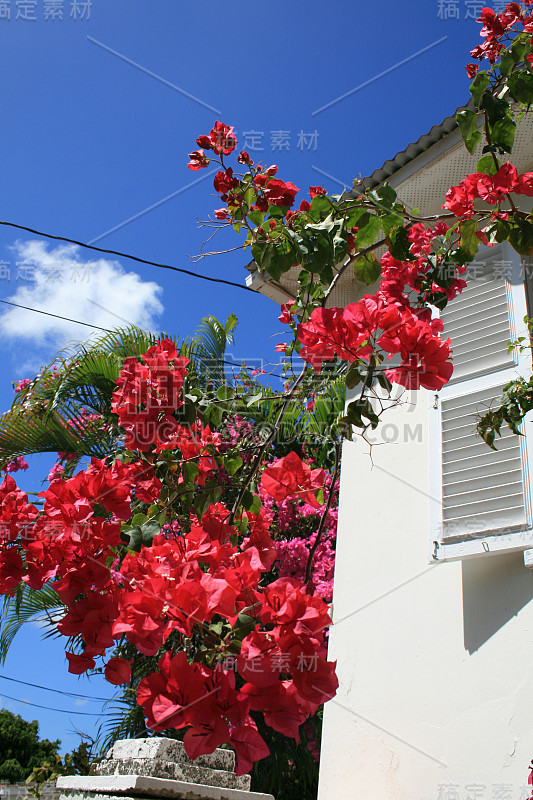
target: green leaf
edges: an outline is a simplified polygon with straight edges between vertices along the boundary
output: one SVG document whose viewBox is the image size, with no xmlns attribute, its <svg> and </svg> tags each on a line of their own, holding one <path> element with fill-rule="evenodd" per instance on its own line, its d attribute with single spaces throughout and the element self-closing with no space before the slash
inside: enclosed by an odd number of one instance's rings
<svg viewBox="0 0 533 800">
<path fill-rule="evenodd" d="M 223 409 L 218 406 L 211 406 L 209 415 L 209 419 L 210 423 L 214 428 L 218 428 L 221 424 L 223 416 Z"/>
<path fill-rule="evenodd" d="M 134 515 L 130 523 L 134 526 L 140 526 L 144 524 L 142 523 L 145 523 L 148 518 L 149 517 L 145 514 L 139 513 Z"/>
<path fill-rule="evenodd" d="M 251 247 L 251 252 L 254 259 L 259 268 L 263 270 L 268 270 L 275 251 L 274 245 L 271 242 L 263 241 L 261 242 L 254 242 Z"/>
<path fill-rule="evenodd" d="M 350 229 L 355 226 L 359 224 L 362 219 L 365 218 L 364 222 L 361 223 L 364 224 L 368 221 L 369 215 L 365 208 L 361 206 L 354 205 L 353 208 L 349 208 L 345 223 L 346 228 Z"/>
<path fill-rule="evenodd" d="M 149 547 L 152 543 L 154 536 L 159 535 L 160 533 L 160 526 L 157 521 L 153 520 L 143 525 L 141 529 L 142 531 L 142 544 Z"/>
<path fill-rule="evenodd" d="M 335 224 L 333 217 L 333 213 L 330 213 L 326 218 L 319 223 L 309 223 L 305 226 L 305 230 L 320 231 L 324 231 L 329 233 L 333 228 Z"/>
<path fill-rule="evenodd" d="M 510 48 L 510 51 L 513 57 L 514 61 L 517 65 L 524 61 L 525 57 L 531 50 L 531 46 L 528 34 L 522 34 L 517 37 Z"/>
<path fill-rule="evenodd" d="M 460 228 L 461 236 L 461 248 L 466 251 L 469 255 L 474 256 L 477 252 L 479 248 L 480 242 L 479 238 L 476 236 L 477 228 L 477 223 L 475 219 L 471 219 L 462 223 Z"/>
<path fill-rule="evenodd" d="M 318 218 L 323 219 L 327 217 L 332 211 L 332 205 L 330 199 L 325 195 L 317 195 L 312 199 L 311 204 L 311 213 L 314 218 Z"/>
<path fill-rule="evenodd" d="M 380 222 L 381 228 L 385 236 L 389 236 L 392 230 L 396 227 L 401 227 L 403 222 L 403 218 L 400 214 L 392 213 L 389 213 L 380 215 Z"/>
<path fill-rule="evenodd" d="M 217 390 L 217 399 L 221 401 L 230 400 L 235 397 L 235 390 L 233 387 L 222 385 Z"/>
<path fill-rule="evenodd" d="M 270 205 L 268 209 L 268 213 L 270 218 L 278 220 L 282 220 L 284 215 L 283 210 L 279 207 L 274 205 Z"/>
<path fill-rule="evenodd" d="M 509 238 L 510 230 L 510 225 L 506 222 L 502 220 L 493 220 L 483 229 L 490 243 L 500 243 L 507 240 Z"/>
<path fill-rule="evenodd" d="M 195 480 L 199 473 L 199 467 L 195 462 L 191 461 L 187 461 L 182 464 L 182 474 L 183 478 L 186 483 L 194 483 Z"/>
<path fill-rule="evenodd" d="M 394 203 L 397 197 L 397 192 L 387 183 L 385 183 L 374 191 L 369 194 L 383 206 L 387 209 L 392 209 Z"/>
<path fill-rule="evenodd" d="M 503 50 L 500 57 L 499 67 L 501 75 L 505 77 L 509 76 L 513 69 L 515 64 L 514 58 L 512 53 L 507 50 Z"/>
<path fill-rule="evenodd" d="M 363 418 L 367 419 L 370 423 L 372 429 L 375 429 L 379 423 L 379 417 L 376 415 L 368 398 L 364 398 L 353 401 L 349 403 L 346 410 L 349 421 L 356 427 L 366 427 L 368 423 L 363 421 Z"/>
<path fill-rule="evenodd" d="M 124 532 L 124 536 L 129 536 L 129 541 L 127 545 L 128 549 L 140 552 L 143 536 L 141 528 L 138 526 L 136 526 Z"/>
<path fill-rule="evenodd" d="M 515 136 L 517 126 L 513 119 L 506 117 L 499 120 L 491 127 L 491 137 L 493 144 L 497 144 L 502 149 L 507 152 L 512 152 Z"/>
<path fill-rule="evenodd" d="M 411 257 L 410 249 L 411 243 L 407 236 L 407 229 L 400 227 L 392 231 L 389 238 L 390 242 L 389 249 L 391 254 L 395 259 L 403 261 Z"/>
<path fill-rule="evenodd" d="M 224 458 L 224 468 L 228 475 L 232 476 L 243 466 L 243 460 L 240 456 L 237 455 L 233 456 Z"/>
<path fill-rule="evenodd" d="M 250 490 L 246 490 L 243 496 L 242 503 L 243 508 L 247 511 L 256 515 L 259 514 L 261 507 L 261 501 L 259 496 L 254 494 Z"/>
<path fill-rule="evenodd" d="M 481 172 L 485 174 L 492 175 L 496 174 L 497 168 L 492 155 L 490 154 L 486 154 L 480 158 L 478 162 L 476 167 L 476 171 Z"/>
<path fill-rule="evenodd" d="M 375 241 L 378 235 L 381 226 L 379 217 L 375 215 L 370 215 L 368 222 L 365 224 L 360 226 L 356 235 L 356 244 L 357 248 L 363 248 L 372 245 Z"/>
<path fill-rule="evenodd" d="M 200 522 L 205 513 L 209 508 L 211 504 L 211 497 L 209 491 L 205 491 L 198 494 L 194 498 L 193 503 L 194 509 L 196 513 Z"/>
<path fill-rule="evenodd" d="M 257 516 L 260 513 L 262 504 L 259 495 L 254 495 L 254 498 L 252 503 L 249 509 L 247 509 L 249 512 Z"/>
<path fill-rule="evenodd" d="M 248 218 L 252 223 L 258 227 L 262 225 L 264 218 L 264 214 L 257 209 L 253 209 L 248 212 Z"/>
<path fill-rule="evenodd" d="M 351 365 L 351 366 L 347 374 L 345 381 L 347 389 L 352 389 L 361 382 L 363 378 L 356 363 Z"/>
<path fill-rule="evenodd" d="M 521 255 L 529 256 L 533 255 L 533 223 L 526 220 L 521 220 L 519 218 L 511 229 L 509 236 L 509 241 L 513 248 Z"/>
<path fill-rule="evenodd" d="M 495 97 L 489 89 L 483 95 L 480 107 L 486 111 L 488 116 L 488 120 L 491 126 L 495 124 L 498 121 L 504 119 L 507 115 L 509 108 L 509 104 L 506 100 L 501 100 Z"/>
<path fill-rule="evenodd" d="M 353 271 L 356 278 L 360 281 L 368 285 L 373 284 L 379 277 L 381 273 L 381 266 L 380 264 L 372 253 L 367 253 L 356 259 L 353 264 Z"/>
<path fill-rule="evenodd" d="M 246 400 L 246 407 L 249 408 L 254 405 L 258 403 L 263 397 L 263 394 L 260 392 L 250 397 Z"/>
<path fill-rule="evenodd" d="M 473 110 L 465 110 L 460 112 L 455 116 L 464 142 L 469 152 L 473 154 L 477 146 L 480 142 L 482 138 L 482 133 L 478 130 L 477 121 L 478 115 Z"/>
<path fill-rule="evenodd" d="M 475 77 L 472 82 L 469 89 L 474 103 L 477 107 L 480 107 L 480 102 L 485 91 L 490 82 L 490 77 L 486 71 L 480 71 Z"/>
<path fill-rule="evenodd" d="M 514 99 L 518 102 L 523 103 L 528 105 L 533 103 L 533 74 L 525 70 L 513 72 L 509 77 L 508 82 L 509 89 Z"/>
</svg>

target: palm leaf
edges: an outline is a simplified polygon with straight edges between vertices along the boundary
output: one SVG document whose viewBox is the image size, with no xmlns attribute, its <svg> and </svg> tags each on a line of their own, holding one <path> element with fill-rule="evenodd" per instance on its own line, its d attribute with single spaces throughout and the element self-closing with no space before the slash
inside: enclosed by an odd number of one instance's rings
<svg viewBox="0 0 533 800">
<path fill-rule="evenodd" d="M 37 618 L 42 624 L 45 631 L 45 637 L 59 635 L 56 628 L 56 621 L 57 612 L 65 610 L 64 604 L 60 600 L 58 595 L 52 586 L 45 586 L 37 591 L 30 590 L 26 585 L 21 583 L 17 588 L 16 594 L 12 597 L 4 597 L 3 607 L 0 613 L 0 661 L 4 664 L 9 649 L 16 635 L 24 624 Z"/>
</svg>

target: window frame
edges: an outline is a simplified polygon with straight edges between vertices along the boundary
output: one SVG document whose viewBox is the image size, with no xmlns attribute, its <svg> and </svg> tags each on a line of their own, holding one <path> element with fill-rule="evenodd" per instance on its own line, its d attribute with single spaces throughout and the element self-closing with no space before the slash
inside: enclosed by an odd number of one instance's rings
<svg viewBox="0 0 533 800">
<path fill-rule="evenodd" d="M 491 370 L 455 381 L 451 380 L 441 391 L 429 396 L 428 410 L 429 476 L 429 563 L 454 560 L 500 552 L 519 551 L 533 548 L 533 512 L 531 494 L 531 477 L 533 473 L 533 430 L 529 431 L 527 422 L 523 427 L 520 443 L 526 523 L 503 531 L 491 530 L 477 534 L 467 534 L 452 541 L 443 536 L 442 508 L 443 502 L 442 475 L 442 401 L 472 394 L 481 390 L 494 387 L 497 399 L 500 387 L 520 376 L 527 378 L 532 374 L 531 351 L 527 349 L 522 353 L 515 352 L 514 365 Z M 512 340 L 523 335 L 527 336 L 527 327 L 523 320 L 529 310 L 521 258 L 506 242 L 501 246 L 503 262 L 510 263 L 510 279 L 507 283 L 507 299 Z M 478 254 L 478 261 L 482 255 L 485 250 Z"/>
</svg>

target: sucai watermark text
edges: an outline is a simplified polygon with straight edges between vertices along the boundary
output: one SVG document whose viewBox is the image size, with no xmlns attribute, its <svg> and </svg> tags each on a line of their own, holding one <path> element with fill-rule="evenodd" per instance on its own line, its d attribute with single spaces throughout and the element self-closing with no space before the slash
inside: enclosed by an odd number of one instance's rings
<svg viewBox="0 0 533 800">
<path fill-rule="evenodd" d="M 462 19 L 469 20 L 478 20 L 484 7 L 490 7 L 497 13 L 503 12 L 508 4 L 509 0 L 473 0 L 437 0 L 436 5 L 437 17 L 442 20 L 458 20 Z"/>
<path fill-rule="evenodd" d="M 256 130 L 249 130 L 240 132 L 234 131 L 237 136 L 239 148 L 246 151 L 255 153 L 267 150 L 274 152 L 287 152 L 294 148 L 302 152 L 309 151 L 316 151 L 318 148 L 319 132 L 316 130 L 307 132 L 300 128 L 300 131 L 282 130 L 272 130 L 268 132 Z"/>
<path fill-rule="evenodd" d="M 43 20 L 55 22 L 64 20 L 77 21 L 87 21 L 91 19 L 92 8 L 93 4 L 92 0 L 0 0 L 0 21 L 8 21 L 27 22 Z"/>
<path fill-rule="evenodd" d="M 91 264 L 84 263 L 74 264 L 66 264 L 56 263 L 52 266 L 38 265 L 30 261 L 9 261 L 0 259 L 0 282 L 35 282 L 39 280 L 46 283 L 64 283 L 68 282 L 81 283 L 89 283 L 91 276 Z"/>
<path fill-rule="evenodd" d="M 475 781 L 463 784 L 454 782 L 448 782 L 439 784 L 435 800 L 528 800 L 531 795 L 531 788 L 526 784 L 518 785 L 506 782 L 487 784 Z"/>
</svg>

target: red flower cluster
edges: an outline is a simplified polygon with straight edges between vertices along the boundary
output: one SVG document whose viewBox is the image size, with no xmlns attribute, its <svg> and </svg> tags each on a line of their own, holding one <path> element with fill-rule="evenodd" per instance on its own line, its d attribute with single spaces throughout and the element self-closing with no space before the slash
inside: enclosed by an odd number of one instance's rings
<svg viewBox="0 0 533 800">
<path fill-rule="evenodd" d="M 165 339 L 149 349 L 145 355 L 142 363 L 135 357 L 126 358 L 123 365 L 112 400 L 112 408 L 119 418 L 119 424 L 126 432 L 126 448 L 147 452 L 152 444 L 158 445 L 166 443 L 178 427 L 173 413 L 182 406 L 181 390 L 189 359 L 177 356 L 177 351 L 173 342 Z"/>
<path fill-rule="evenodd" d="M 227 742 L 235 749 L 238 757 L 238 775 L 247 772 L 254 761 L 268 754 L 268 750 L 249 711 L 260 711 L 271 728 L 299 740 L 299 725 L 326 700 L 334 696 L 338 683 L 335 673 L 335 664 L 326 660 L 323 631 L 331 623 L 325 603 L 319 598 L 308 595 L 299 581 L 283 578 L 268 586 L 260 593 L 249 588 L 257 598 L 257 625 L 243 640 L 238 656 L 227 655 L 212 668 L 197 663 L 189 664 L 183 652 L 173 658 L 167 652 L 159 662 L 159 671 L 140 681 L 137 700 L 144 708 L 149 727 L 155 730 L 189 727 L 184 739 L 187 752 L 193 758 Z M 238 691 L 230 666 L 236 669 L 245 682 Z"/>
<path fill-rule="evenodd" d="M 299 190 L 294 184 L 277 179 L 271 179 L 263 188 L 263 195 L 266 199 L 268 205 L 274 205 L 280 207 L 284 207 L 291 208 L 294 202 L 295 196 Z"/>
<path fill-rule="evenodd" d="M 489 175 L 479 172 L 471 174 L 461 181 L 458 186 L 451 187 L 446 194 L 446 201 L 442 207 L 448 209 L 457 216 L 468 219 L 475 213 L 474 200 L 480 199 L 491 205 L 499 204 L 507 194 L 512 192 L 533 197 L 533 173 L 524 173 L 518 176 L 516 168 L 507 161 L 499 169 L 495 175 Z"/>
<path fill-rule="evenodd" d="M 222 123 L 217 120 L 209 135 L 202 135 L 197 138 L 197 144 L 202 148 L 211 150 L 218 155 L 229 155 L 235 149 L 237 142 L 236 138 L 233 132 L 233 128 Z"/>
<path fill-rule="evenodd" d="M 515 25 L 521 23 L 525 32 L 533 32 L 533 16 L 527 16 L 525 10 L 516 1 L 507 4 L 503 12 L 497 13 L 489 7 L 484 7 L 477 21 L 483 23 L 480 34 L 485 40 L 482 44 L 475 47 L 471 52 L 472 57 L 480 61 L 486 57 L 493 65 L 505 46 L 502 41 L 503 37 L 512 30 Z M 524 4 L 527 8 L 532 5 L 531 0 L 524 0 Z"/>
<path fill-rule="evenodd" d="M 152 470 L 141 465 L 116 462 L 110 467 L 93 458 L 88 469 L 67 480 L 55 480 L 41 496 L 45 499 L 41 515 L 8 475 L 0 488 L 0 515 L 2 536 L 0 542 L 0 592 L 10 595 L 21 580 L 36 590 L 52 579 L 54 588 L 68 610 L 58 626 L 59 631 L 67 636 L 81 635 L 85 649 L 82 654 L 67 654 L 70 671 L 79 673 L 95 666 L 95 656 L 104 656 L 107 648 L 113 647 L 112 625 L 119 611 L 117 591 L 108 566 L 108 558 L 115 558 L 115 549 L 120 543 L 120 523 L 108 521 L 108 517 L 117 520 L 130 518 L 132 492 L 147 502 L 152 502 L 159 492 L 161 485 Z M 99 507 L 106 516 L 96 515 L 94 507 Z"/>
<path fill-rule="evenodd" d="M 396 354 L 400 354 L 401 362 L 399 366 L 386 372 L 389 380 L 412 389 L 423 388 L 438 390 L 451 378 L 452 366 L 450 360 L 450 341 L 442 342 L 439 335 L 442 325 L 438 319 L 432 320 L 429 309 L 412 309 L 407 303 L 403 305 L 393 298 L 389 305 L 383 293 L 378 292 L 377 297 L 366 295 L 359 301 L 344 308 L 314 309 L 308 322 L 298 325 L 297 336 L 304 346 L 300 352 L 301 357 L 308 361 L 318 372 L 323 361 L 332 361 L 335 357 L 352 362 L 358 359 L 368 359 L 371 352 L 381 350 L 391 358 Z"/>
<path fill-rule="evenodd" d="M 276 559 L 276 549 L 269 532 L 272 517 L 263 507 L 258 514 L 240 511 L 234 525 L 228 525 L 229 509 L 221 503 L 210 506 L 199 521 L 194 512 L 175 535 L 156 535 L 139 544 L 139 553 L 123 547 L 120 521 L 130 522 L 140 503 L 153 504 L 163 488 L 153 466 L 142 462 L 106 464 L 94 458 L 89 467 L 70 478 L 55 478 L 41 495 L 45 503 L 40 513 L 9 475 L 0 486 L 0 593 L 12 594 L 21 580 L 37 590 L 50 581 L 67 610 L 57 627 L 67 637 L 81 637 L 83 652 L 67 652 L 70 673 L 80 674 L 91 669 L 124 637 L 142 654 L 154 657 L 173 633 L 188 639 L 205 636 L 208 643 L 204 663 L 189 663 L 186 652 L 167 653 L 159 660 L 159 671 L 145 677 L 139 685 L 138 700 L 146 712 L 148 725 L 155 730 L 188 727 L 184 740 L 188 754 L 193 758 L 226 742 L 237 750 L 240 773 L 248 771 L 254 761 L 269 754 L 251 713 L 262 712 L 268 725 L 298 740 L 298 726 L 336 691 L 335 663 L 327 662 L 323 632 L 330 623 L 327 605 L 300 582 L 286 577 L 264 588 L 259 584 Z M 179 407 L 187 359 L 179 358 L 172 342 L 165 340 L 150 348 L 142 359 L 126 358 L 113 397 L 113 408 L 127 434 L 126 446 L 142 452 L 154 444 L 154 452 L 171 451 L 197 466 L 194 482 L 202 486 L 220 467 L 213 455 L 221 451 L 221 437 L 196 421 L 189 429 L 179 425 L 172 413 Z M 316 509 L 316 490 L 325 484 L 325 471 L 312 469 L 293 452 L 264 471 L 263 488 L 277 498 L 303 499 Z M 105 664 L 105 678 L 114 685 L 131 681 L 130 662 L 113 656 Z"/>
<path fill-rule="evenodd" d="M 317 469 L 311 470 L 310 466 L 301 460 L 295 452 L 291 452 L 286 456 L 276 461 L 265 469 L 261 478 L 261 485 L 265 492 L 279 502 L 288 497 L 303 500 L 316 509 L 320 506 L 315 493 L 324 487 L 326 475 L 324 469 Z"/>
<path fill-rule="evenodd" d="M 237 143 L 232 127 L 227 126 L 217 120 L 209 135 L 202 135 L 197 138 L 197 144 L 202 148 L 189 154 L 190 161 L 188 165 L 189 169 L 195 171 L 207 167 L 210 162 L 203 149 L 211 150 L 217 155 L 228 155 L 233 151 Z"/>
</svg>

